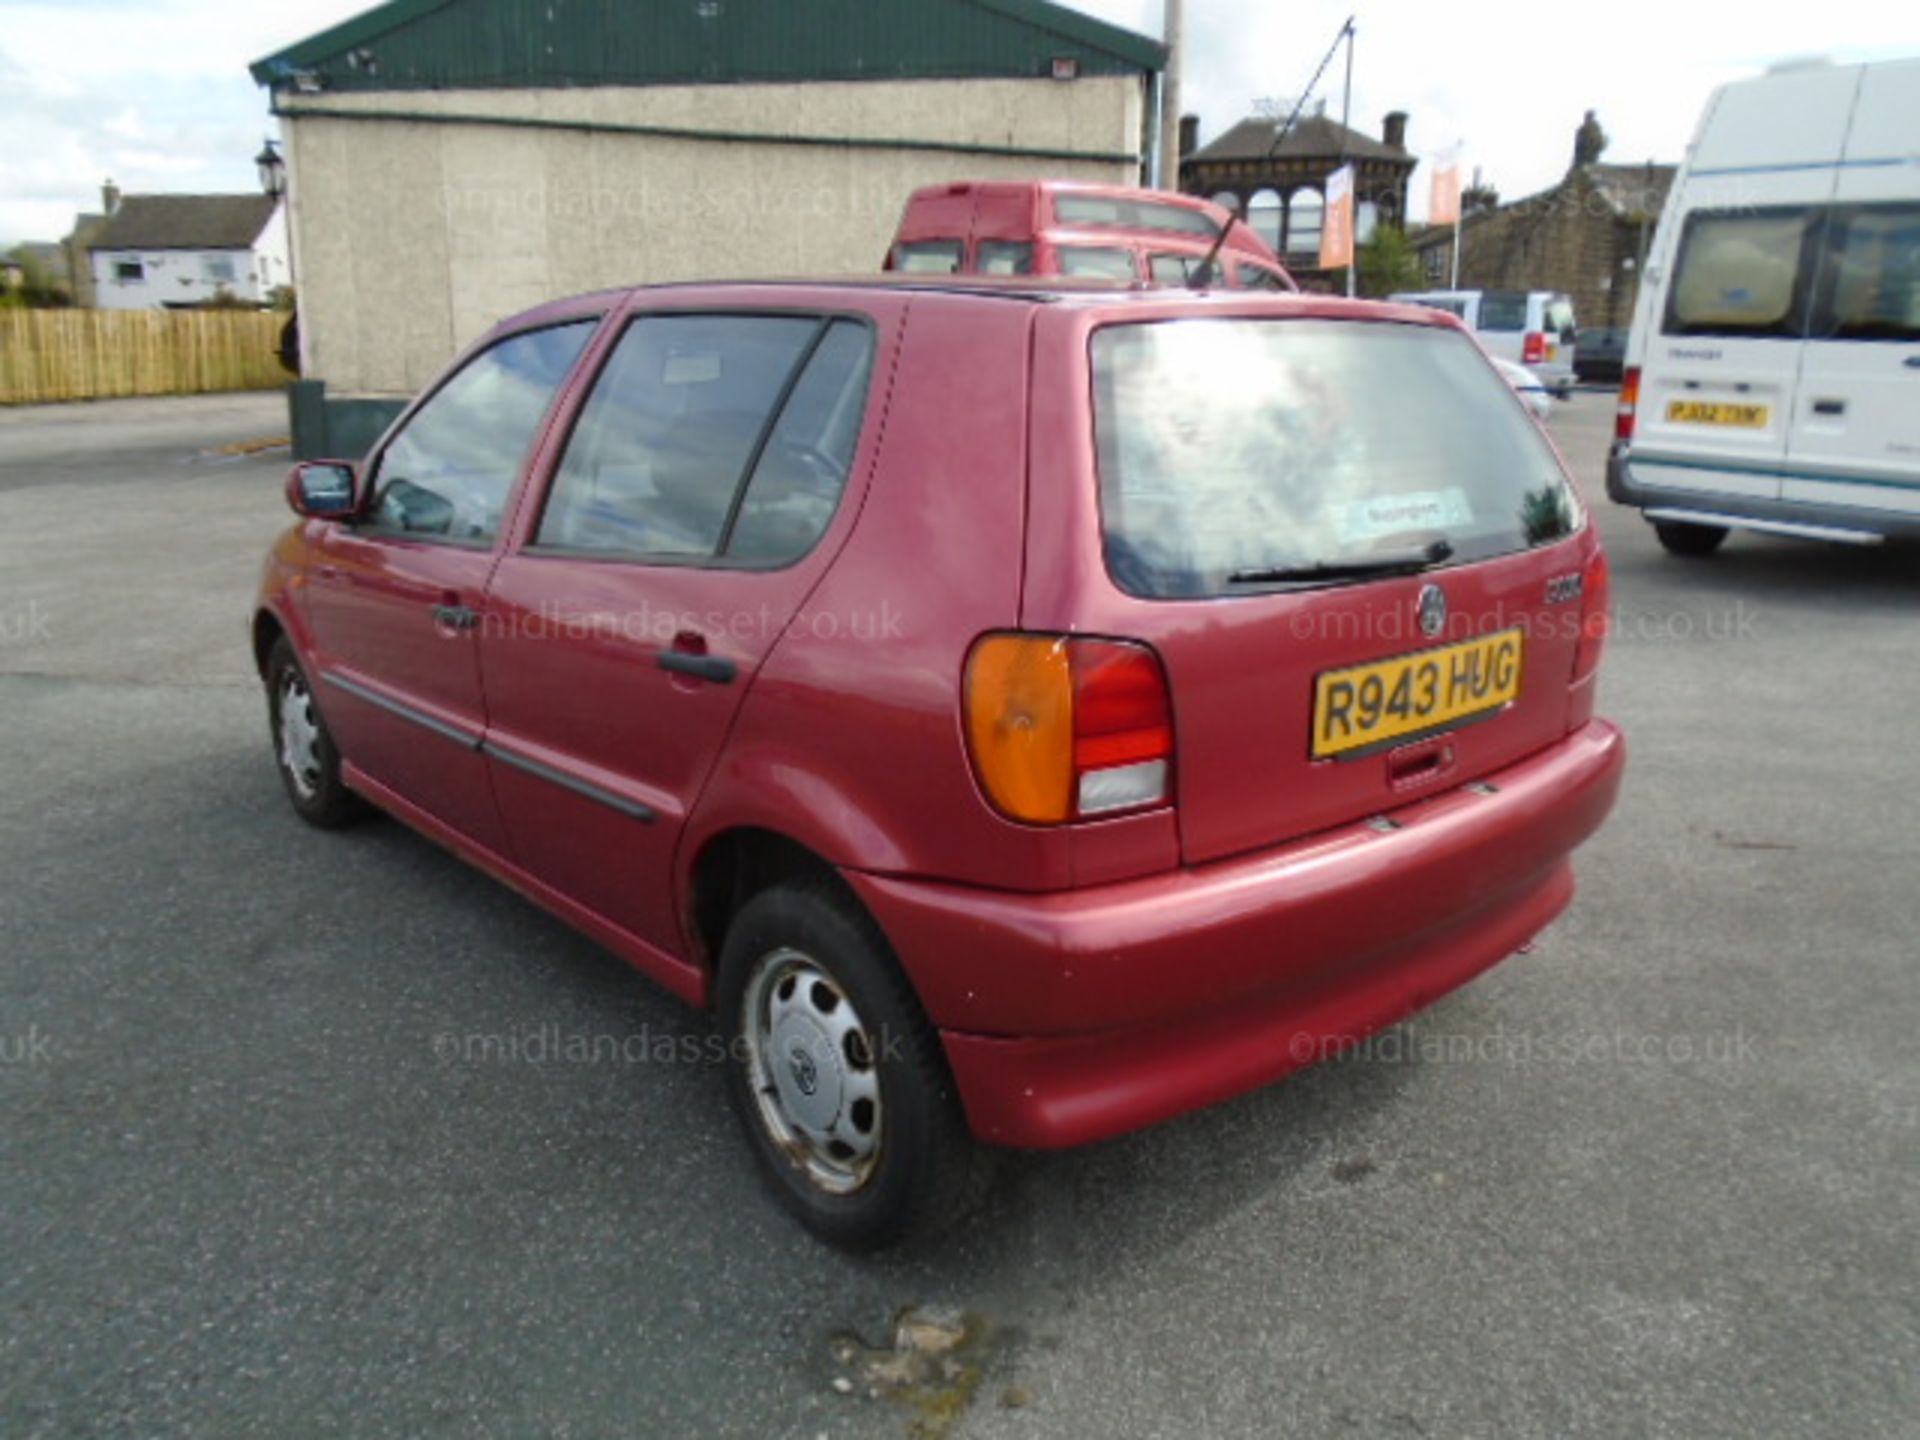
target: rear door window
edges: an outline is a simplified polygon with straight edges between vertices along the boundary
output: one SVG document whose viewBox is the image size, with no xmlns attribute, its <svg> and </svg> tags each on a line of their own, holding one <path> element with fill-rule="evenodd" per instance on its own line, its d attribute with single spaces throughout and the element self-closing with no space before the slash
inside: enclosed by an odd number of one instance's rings
<svg viewBox="0 0 1920 1440">
<path fill-rule="evenodd" d="M 1805 207 L 1696 211 L 1687 216 L 1669 290 L 1663 329 L 1669 335 L 1713 335 L 1731 337 L 1795 337 L 1803 332 L 1810 241 L 1818 225 L 1815 212 Z"/>
<path fill-rule="evenodd" d="M 894 253 L 894 268 L 899 272 L 929 274 L 956 274 L 961 270 L 963 246 L 959 239 L 904 242 L 896 245 Z"/>
<path fill-rule="evenodd" d="M 1056 251 L 1060 275 L 1073 277 L 1131 281 L 1138 277 L 1132 252 L 1121 248 L 1078 246 L 1060 246 Z"/>
<path fill-rule="evenodd" d="M 1828 229 L 1815 314 L 1810 334 L 1817 339 L 1920 341 L 1920 204 L 1844 207 L 1835 212 Z"/>
<path fill-rule="evenodd" d="M 1546 302 L 1544 309 L 1544 328 L 1547 333 L 1555 335 L 1563 343 L 1574 343 L 1576 339 L 1576 320 L 1571 302 L 1564 296 L 1556 296 Z"/>
<path fill-rule="evenodd" d="M 1456 564 L 1523 549 L 1569 535 L 1581 524 L 1580 511 L 1547 442 L 1467 335 L 1430 326 L 1305 320 L 1194 319 L 1106 326 L 1094 333 L 1091 349 L 1102 520 L 1108 569 L 1119 588 L 1145 598 L 1191 598 L 1253 593 L 1272 586 L 1234 581 L 1236 572 L 1342 564 L 1448 541 Z"/>
<path fill-rule="evenodd" d="M 536 538 L 537 546 L 668 562 L 722 558 L 763 565 L 788 562 L 809 549 L 828 525 L 844 485 L 864 407 L 872 332 L 863 324 L 804 316 L 728 315 L 654 315 L 633 321 L 608 360 L 567 443 Z"/>
</svg>

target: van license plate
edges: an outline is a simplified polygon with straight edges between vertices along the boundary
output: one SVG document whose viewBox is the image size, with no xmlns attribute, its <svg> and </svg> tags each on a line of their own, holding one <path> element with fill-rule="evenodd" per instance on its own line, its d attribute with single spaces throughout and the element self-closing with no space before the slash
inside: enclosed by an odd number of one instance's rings
<svg viewBox="0 0 1920 1440">
<path fill-rule="evenodd" d="M 1352 754 L 1418 735 L 1450 728 L 1503 707 L 1520 694 L 1524 634 L 1516 628 L 1470 640 L 1360 666 L 1325 672 L 1316 678 L 1312 756 L 1317 759 Z"/>
<path fill-rule="evenodd" d="M 1763 404 L 1688 401 L 1676 400 L 1669 403 L 1666 414 L 1667 422 L 1674 423 L 1727 426 L 1741 428 L 1764 428 L 1768 423 L 1770 408 Z"/>
</svg>

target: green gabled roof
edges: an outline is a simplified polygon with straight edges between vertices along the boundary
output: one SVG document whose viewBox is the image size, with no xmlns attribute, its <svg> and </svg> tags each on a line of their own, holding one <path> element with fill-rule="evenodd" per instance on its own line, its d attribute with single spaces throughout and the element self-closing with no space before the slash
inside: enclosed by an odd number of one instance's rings
<svg viewBox="0 0 1920 1440">
<path fill-rule="evenodd" d="M 250 72 L 260 85 L 290 84 L 296 75 L 311 76 L 328 91 L 376 91 L 476 87 L 552 87 L 878 79 L 1027 77 L 1048 74 L 1055 59 L 1071 59 L 1087 75 L 1139 74 L 1163 68 L 1167 52 L 1159 42 L 1045 0 L 393 0 L 254 63 Z"/>
</svg>

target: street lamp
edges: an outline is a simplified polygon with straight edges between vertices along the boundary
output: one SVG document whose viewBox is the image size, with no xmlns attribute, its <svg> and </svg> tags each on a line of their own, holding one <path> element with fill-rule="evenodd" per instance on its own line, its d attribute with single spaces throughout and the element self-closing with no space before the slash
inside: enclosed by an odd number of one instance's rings
<svg viewBox="0 0 1920 1440">
<path fill-rule="evenodd" d="M 285 163 L 274 140 L 268 139 L 263 142 L 263 149 L 254 159 L 261 189 L 267 195 L 278 200 L 285 192 Z"/>
</svg>

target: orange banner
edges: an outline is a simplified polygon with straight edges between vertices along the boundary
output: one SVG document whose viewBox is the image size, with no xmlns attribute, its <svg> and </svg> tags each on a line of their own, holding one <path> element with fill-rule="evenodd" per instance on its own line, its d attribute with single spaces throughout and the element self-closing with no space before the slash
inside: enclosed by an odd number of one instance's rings
<svg viewBox="0 0 1920 1440">
<path fill-rule="evenodd" d="M 1434 225 L 1453 225 L 1459 221 L 1462 188 L 1459 157 L 1453 156 L 1436 162 L 1432 177 L 1428 221 Z"/>
<path fill-rule="evenodd" d="M 1319 259 L 1320 268 L 1344 267 L 1353 265 L 1354 251 L 1354 171 L 1350 165 L 1341 167 L 1328 177 L 1325 194 L 1325 205 Z"/>
</svg>

